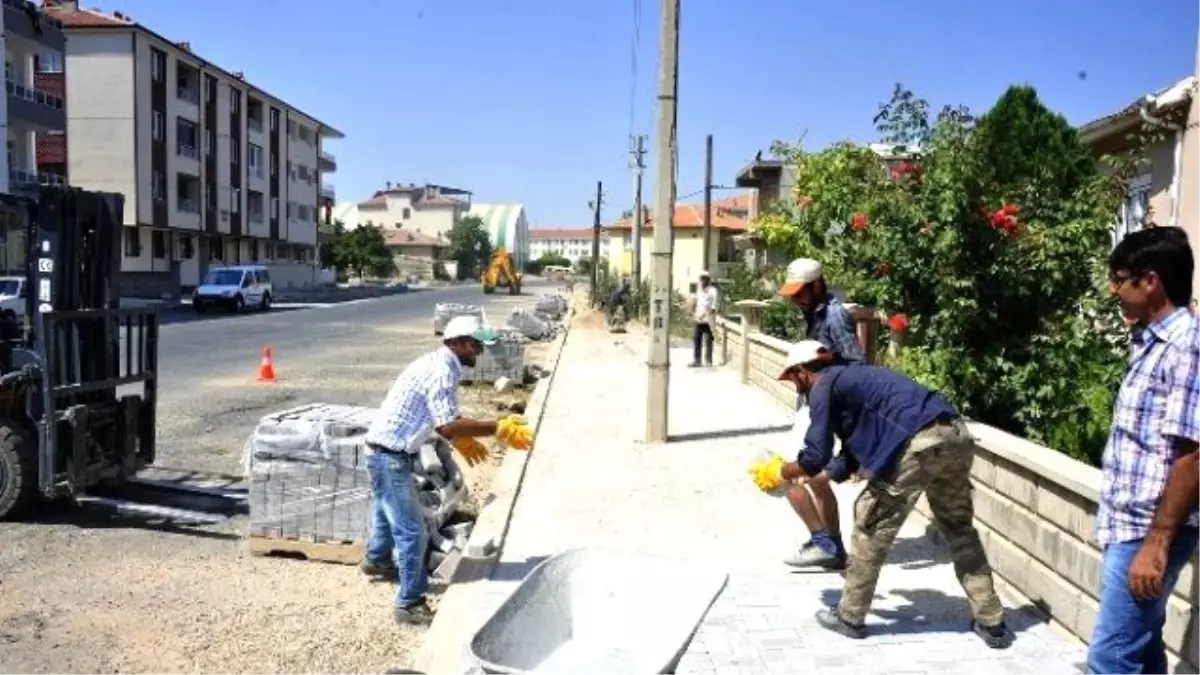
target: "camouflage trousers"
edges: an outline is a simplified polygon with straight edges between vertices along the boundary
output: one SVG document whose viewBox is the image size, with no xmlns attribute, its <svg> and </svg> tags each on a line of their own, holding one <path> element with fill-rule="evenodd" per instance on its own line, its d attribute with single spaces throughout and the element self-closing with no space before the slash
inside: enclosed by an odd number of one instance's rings
<svg viewBox="0 0 1200 675">
<path fill-rule="evenodd" d="M 862 626 L 869 610 L 883 563 L 898 532 L 923 491 L 934 521 L 949 546 L 956 575 L 965 591 L 972 612 L 979 625 L 992 626 L 1003 621 L 1003 608 L 994 588 L 992 572 L 973 522 L 972 488 L 968 477 L 974 457 L 973 442 L 963 421 L 936 422 L 916 434 L 902 451 L 889 474 L 870 479 L 854 505 L 855 520 L 849 563 L 838 611 L 843 621 Z"/>
</svg>

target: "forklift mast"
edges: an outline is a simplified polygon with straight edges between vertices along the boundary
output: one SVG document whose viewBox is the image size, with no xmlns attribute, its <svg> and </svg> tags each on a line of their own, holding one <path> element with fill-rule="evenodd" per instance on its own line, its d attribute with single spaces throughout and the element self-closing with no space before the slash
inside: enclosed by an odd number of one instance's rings
<svg viewBox="0 0 1200 675">
<path fill-rule="evenodd" d="M 90 193 L 79 190 L 48 189 L 42 191 L 37 202 L 30 204 L 28 235 L 30 250 L 27 262 L 28 303 L 27 312 L 30 316 L 52 311 L 99 310 L 119 309 L 120 295 L 118 285 L 121 257 L 120 248 L 124 210 L 124 196 L 111 193 Z"/>
</svg>

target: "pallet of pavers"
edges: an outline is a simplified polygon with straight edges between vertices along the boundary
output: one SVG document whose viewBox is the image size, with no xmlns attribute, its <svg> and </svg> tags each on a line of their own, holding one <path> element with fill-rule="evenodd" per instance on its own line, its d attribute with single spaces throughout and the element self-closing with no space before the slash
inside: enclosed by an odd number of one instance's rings
<svg viewBox="0 0 1200 675">
<path fill-rule="evenodd" d="M 497 336 L 496 342 L 486 347 L 478 357 L 475 366 L 463 368 L 462 381 L 470 383 L 493 383 L 503 377 L 519 384 L 525 382 L 525 352 L 529 341 L 519 329 L 504 327 L 495 329 Z"/>
<path fill-rule="evenodd" d="M 250 552 L 257 555 L 279 555 L 353 565 L 362 559 L 371 521 L 372 501 L 364 436 L 379 409 L 317 403 L 263 416 L 246 445 L 245 463 L 249 486 L 249 519 L 248 544 Z M 434 545 L 438 545 L 448 520 L 466 495 L 465 480 L 447 444 L 435 437 L 423 447 L 412 473 Z M 459 530 L 451 528 L 448 537 L 459 539 Z"/>
<path fill-rule="evenodd" d="M 486 317 L 482 307 L 475 305 L 452 303 L 436 303 L 434 310 L 434 334 L 440 336 L 450 320 L 458 316 L 473 316 L 478 318 L 480 322 L 486 325 Z"/>
</svg>

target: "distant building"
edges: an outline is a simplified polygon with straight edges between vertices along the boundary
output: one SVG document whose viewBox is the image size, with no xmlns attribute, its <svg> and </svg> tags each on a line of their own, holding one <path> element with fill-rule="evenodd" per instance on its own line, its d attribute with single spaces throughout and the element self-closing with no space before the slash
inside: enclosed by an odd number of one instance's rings
<svg viewBox="0 0 1200 675">
<path fill-rule="evenodd" d="M 386 230 L 402 230 L 444 240 L 451 230 L 471 208 L 470 191 L 433 184 L 395 184 L 388 182 L 383 189 L 374 193 L 371 198 L 358 202 L 352 209 L 343 204 L 335 207 L 333 215 L 334 221 L 340 217 L 349 228 L 365 225 L 374 225 Z"/>
<path fill-rule="evenodd" d="M 589 228 L 537 228 L 530 230 L 530 260 L 537 260 L 547 254 L 556 254 L 568 259 L 573 266 L 581 259 L 592 258 L 593 230 Z M 609 236 L 607 232 L 602 232 L 600 242 L 601 256 L 607 255 L 608 250 Z"/>
</svg>

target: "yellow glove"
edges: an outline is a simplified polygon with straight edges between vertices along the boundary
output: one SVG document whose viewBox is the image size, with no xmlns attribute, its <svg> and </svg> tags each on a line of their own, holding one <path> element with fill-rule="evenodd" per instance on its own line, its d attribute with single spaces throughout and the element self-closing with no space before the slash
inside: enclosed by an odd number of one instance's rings
<svg viewBox="0 0 1200 675">
<path fill-rule="evenodd" d="M 500 420 L 497 424 L 496 438 L 505 446 L 520 450 L 528 450 L 531 446 L 533 439 L 533 432 L 524 418 L 518 415 L 510 415 Z"/>
<path fill-rule="evenodd" d="M 765 492 L 770 492 L 779 488 L 783 482 L 781 471 L 784 461 L 782 457 L 773 453 L 769 458 L 753 463 L 750 468 L 749 472 L 754 483 L 759 489 Z"/>
<path fill-rule="evenodd" d="M 469 466 L 474 466 L 486 460 L 488 456 L 488 450 L 484 445 L 472 437 L 460 436 L 453 440 L 452 444 L 464 458 Z"/>
</svg>

